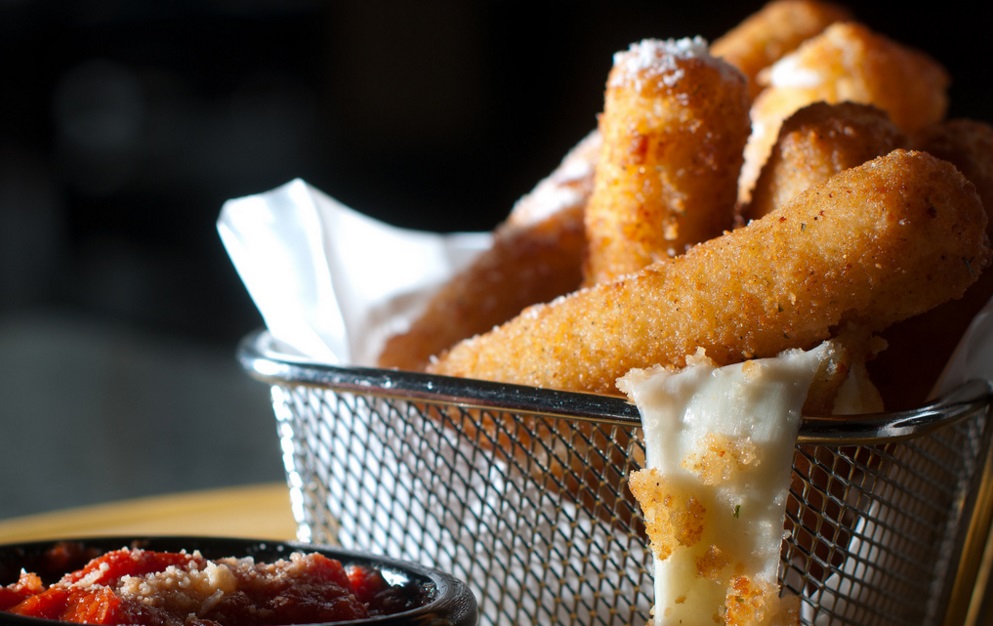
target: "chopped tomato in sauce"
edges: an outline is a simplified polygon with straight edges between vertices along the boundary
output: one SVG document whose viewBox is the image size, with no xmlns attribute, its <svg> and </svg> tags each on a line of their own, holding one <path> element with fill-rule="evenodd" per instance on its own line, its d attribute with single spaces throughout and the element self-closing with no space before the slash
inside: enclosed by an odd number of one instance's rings
<svg viewBox="0 0 993 626">
<path fill-rule="evenodd" d="M 116 625 L 169 626 L 268 626 L 342 621 L 387 614 L 416 607 L 425 600 L 420 585 L 391 586 L 378 570 L 356 566 L 344 567 L 341 562 L 318 553 L 293 553 L 287 558 L 265 563 L 249 558 L 206 559 L 198 552 L 164 552 L 124 547 L 98 556 L 50 585 L 44 585 L 38 574 L 22 572 L 18 581 L 0 588 L 0 610 L 18 615 L 76 623 Z M 56 550 L 51 553 L 54 560 L 66 558 Z"/>
</svg>

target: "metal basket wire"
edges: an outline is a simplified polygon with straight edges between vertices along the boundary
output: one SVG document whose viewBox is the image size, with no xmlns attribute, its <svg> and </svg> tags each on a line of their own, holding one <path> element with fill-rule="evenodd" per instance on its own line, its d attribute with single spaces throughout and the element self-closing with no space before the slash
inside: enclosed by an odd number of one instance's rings
<svg viewBox="0 0 993 626">
<path fill-rule="evenodd" d="M 637 504 L 626 489 L 626 478 L 644 459 L 637 408 L 622 399 L 385 370 L 315 364 L 278 352 L 266 331 L 247 336 L 238 348 L 239 361 L 250 375 L 269 384 L 300 540 L 376 552 L 441 568 L 467 581 L 478 598 L 482 624 L 645 624 L 652 605 L 652 562 Z M 990 455 L 990 384 L 974 381 L 918 411 L 840 418 L 805 417 L 800 430 L 780 570 L 782 585 L 801 597 L 802 623 L 814 625 L 943 625 L 974 624 L 990 567 L 986 548 L 993 514 L 993 473 Z"/>
</svg>

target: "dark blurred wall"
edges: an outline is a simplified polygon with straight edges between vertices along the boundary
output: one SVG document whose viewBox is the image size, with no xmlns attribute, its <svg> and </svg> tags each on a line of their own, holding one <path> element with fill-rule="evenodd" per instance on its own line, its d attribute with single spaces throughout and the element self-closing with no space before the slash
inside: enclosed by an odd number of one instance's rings
<svg viewBox="0 0 993 626">
<path fill-rule="evenodd" d="M 262 323 L 221 246 L 214 224 L 225 199 L 268 190 L 298 176 L 350 206 L 397 225 L 442 231 L 488 230 L 595 125 L 613 53 L 644 37 L 718 36 L 761 6 L 759 2 L 548 2 L 437 0 L 216 0 L 160 2 L 0 0 L 0 398 L 0 443 L 9 451 L 0 461 L 0 516 L 154 492 L 280 477 L 279 456 L 264 389 L 238 371 L 233 358 L 236 341 Z M 951 115 L 993 120 L 989 42 L 993 21 L 988 3 L 967 11 L 958 0 L 916 9 L 894 2 L 851 5 L 857 16 L 876 30 L 933 54 L 953 75 Z M 121 438 L 144 445 L 138 458 L 107 444 Z"/>
</svg>

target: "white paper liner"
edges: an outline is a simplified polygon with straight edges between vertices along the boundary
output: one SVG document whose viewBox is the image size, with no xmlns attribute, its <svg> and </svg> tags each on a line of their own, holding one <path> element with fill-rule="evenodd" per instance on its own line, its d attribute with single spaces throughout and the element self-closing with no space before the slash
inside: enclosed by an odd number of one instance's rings
<svg viewBox="0 0 993 626">
<path fill-rule="evenodd" d="M 286 348 L 319 363 L 372 365 L 385 337 L 403 328 L 420 310 L 429 294 L 489 244 L 489 233 L 459 233 L 444 235 L 394 227 L 352 210 L 298 178 L 269 192 L 229 200 L 223 205 L 217 225 L 221 240 L 273 338 Z"/>
</svg>

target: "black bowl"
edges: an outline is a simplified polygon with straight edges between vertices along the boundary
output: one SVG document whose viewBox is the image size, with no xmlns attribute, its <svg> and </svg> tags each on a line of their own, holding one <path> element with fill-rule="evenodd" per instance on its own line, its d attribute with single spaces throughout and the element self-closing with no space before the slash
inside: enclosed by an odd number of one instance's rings
<svg viewBox="0 0 993 626">
<path fill-rule="evenodd" d="M 153 537 L 112 537 L 74 538 L 14 544 L 0 544 L 0 586 L 15 583 L 22 569 L 38 573 L 47 585 L 65 573 L 78 568 L 97 555 L 124 547 L 173 552 L 198 550 L 208 559 L 251 556 L 262 563 L 288 557 L 293 551 L 316 552 L 339 561 L 345 566 L 356 565 L 379 570 L 393 584 L 413 583 L 420 586 L 426 598 L 425 603 L 414 609 L 367 619 L 334 622 L 334 626 L 341 625 L 375 624 L 382 626 L 476 626 L 478 617 L 476 598 L 465 583 L 443 572 L 416 564 L 368 554 L 303 543 L 237 538 L 178 536 L 157 536 Z M 88 552 L 82 562 L 69 564 L 65 571 L 45 571 L 45 552 L 61 542 L 71 542 Z M 64 622 L 26 617 L 0 612 L 0 626 L 53 626 Z"/>
</svg>

